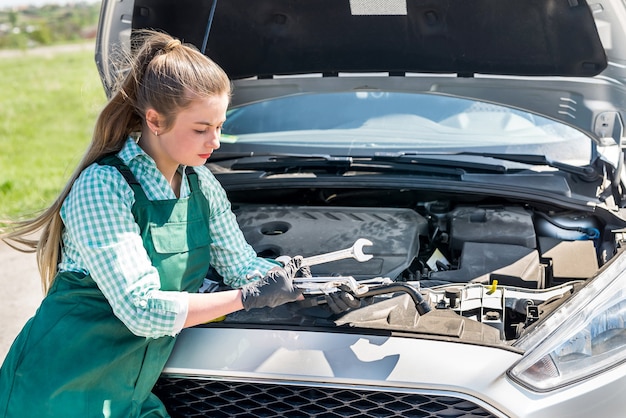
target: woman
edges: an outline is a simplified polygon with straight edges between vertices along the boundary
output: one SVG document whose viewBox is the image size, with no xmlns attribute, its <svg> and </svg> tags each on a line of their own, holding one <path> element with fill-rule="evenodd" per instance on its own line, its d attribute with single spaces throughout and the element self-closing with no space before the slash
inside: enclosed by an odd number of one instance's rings
<svg viewBox="0 0 626 418">
<path fill-rule="evenodd" d="M 19 224 L 2 238 L 37 251 L 43 286 L 47 294 L 37 312 L 18 335 L 0 370 L 0 417 L 104 417 L 168 416 L 163 406 L 151 391 L 182 328 L 200 324 L 237 310 L 278 305 L 303 298 L 291 283 L 300 266 L 301 257 L 295 257 L 284 268 L 269 260 L 258 258 L 241 233 L 222 187 L 203 164 L 218 147 L 231 91 L 229 79 L 219 66 L 193 48 L 163 33 L 145 32 L 142 43 L 117 91 L 98 117 L 91 145 L 65 188 L 54 204 L 36 219 Z M 237 290 L 205 294 L 197 293 L 210 264 L 223 276 L 226 283 Z M 27 235 L 42 230 L 38 241 L 29 241 Z M 264 277 L 256 282 L 251 277 Z"/>
</svg>

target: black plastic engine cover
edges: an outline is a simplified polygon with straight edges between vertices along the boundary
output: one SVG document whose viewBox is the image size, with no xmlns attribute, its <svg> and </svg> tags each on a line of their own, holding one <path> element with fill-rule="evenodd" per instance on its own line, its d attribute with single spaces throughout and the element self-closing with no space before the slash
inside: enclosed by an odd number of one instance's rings
<svg viewBox="0 0 626 418">
<path fill-rule="evenodd" d="M 484 243 L 466 242 L 463 246 L 459 269 L 432 272 L 430 279 L 458 283 L 476 282 L 487 283 L 494 279 L 498 280 L 500 284 L 533 288 L 543 288 L 545 279 L 545 273 L 540 261 L 538 251 L 524 246 L 496 243 Z"/>
<path fill-rule="evenodd" d="M 413 210 L 389 208 L 319 207 L 295 207 L 241 206 L 234 212 L 246 239 L 261 257 L 274 258 L 282 255 L 293 256 L 298 255 L 311 256 L 351 247 L 358 238 L 368 238 L 374 245 L 363 248 L 365 253 L 375 255 L 371 260 L 361 263 L 351 258 L 311 267 L 314 276 L 346 275 L 361 279 L 376 277 L 389 277 L 393 279 L 409 266 L 419 249 L 419 234 L 427 235 L 427 221 Z"/>
<path fill-rule="evenodd" d="M 536 236 L 531 212 L 519 207 L 469 207 L 459 207 L 450 213 L 450 224 L 451 246 L 453 250 L 459 251 L 466 242 L 474 242 L 500 244 L 518 245 L 530 248 L 536 248 Z"/>
</svg>

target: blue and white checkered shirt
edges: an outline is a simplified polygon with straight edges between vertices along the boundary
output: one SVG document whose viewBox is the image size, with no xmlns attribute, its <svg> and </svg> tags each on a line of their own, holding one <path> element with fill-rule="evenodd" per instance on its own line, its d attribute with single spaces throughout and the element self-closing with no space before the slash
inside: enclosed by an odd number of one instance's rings
<svg viewBox="0 0 626 418">
<path fill-rule="evenodd" d="M 83 171 L 73 186 L 61 209 L 61 216 L 64 223 L 62 259 L 58 270 L 89 273 L 112 307 L 116 316 L 136 335 L 155 338 L 167 335 L 177 335 L 182 328 L 188 312 L 188 298 L 185 292 L 160 291 L 160 282 L 157 270 L 153 267 L 142 242 L 139 229 L 131 212 L 135 200 L 133 192 L 115 167 L 93 164 Z M 268 260 L 257 257 L 255 251 L 246 241 L 237 223 L 224 190 L 209 170 L 205 166 L 193 167 L 198 175 L 200 186 L 210 206 L 211 265 L 223 276 L 226 283 L 236 288 L 247 282 L 246 276 L 255 272 L 263 274 L 276 265 Z M 153 161 L 130 137 L 117 156 L 128 166 L 142 186 L 149 200 L 177 199 L 174 192 Z M 184 170 L 180 196 L 185 198 L 190 192 Z"/>
</svg>

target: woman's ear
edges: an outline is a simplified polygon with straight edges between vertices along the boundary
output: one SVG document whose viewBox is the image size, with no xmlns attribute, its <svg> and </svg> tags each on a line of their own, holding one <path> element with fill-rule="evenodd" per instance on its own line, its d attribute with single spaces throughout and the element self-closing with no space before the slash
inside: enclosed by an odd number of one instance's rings
<svg viewBox="0 0 626 418">
<path fill-rule="evenodd" d="M 145 118 L 148 129 L 157 136 L 159 135 L 159 132 L 163 130 L 163 126 L 162 119 L 159 113 L 151 108 L 146 111 L 146 116 Z"/>
</svg>

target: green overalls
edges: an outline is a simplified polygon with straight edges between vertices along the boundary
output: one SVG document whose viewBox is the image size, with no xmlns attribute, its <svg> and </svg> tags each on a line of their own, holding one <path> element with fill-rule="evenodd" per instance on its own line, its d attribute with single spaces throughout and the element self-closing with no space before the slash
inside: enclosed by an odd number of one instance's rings
<svg viewBox="0 0 626 418">
<path fill-rule="evenodd" d="M 175 338 L 167 336 L 156 339 L 135 336 L 113 313 L 111 307 L 90 276 L 72 272 L 62 272 L 57 275 L 51 288 L 34 317 L 29 320 L 15 341 L 0 371 L 0 417 L 38 418 L 53 417 L 124 417 L 157 417 L 168 416 L 162 403 L 150 392 L 174 346 Z M 209 206 L 199 187 L 197 174 L 188 168 L 188 179 L 191 192 L 189 197 L 162 201 L 149 201 L 140 185 L 127 167 L 116 156 L 109 156 L 99 162 L 117 167 L 134 191 L 136 202 L 131 210 L 140 228 L 144 245 L 154 265 L 160 274 L 161 290 L 197 292 L 209 268 Z"/>
</svg>

